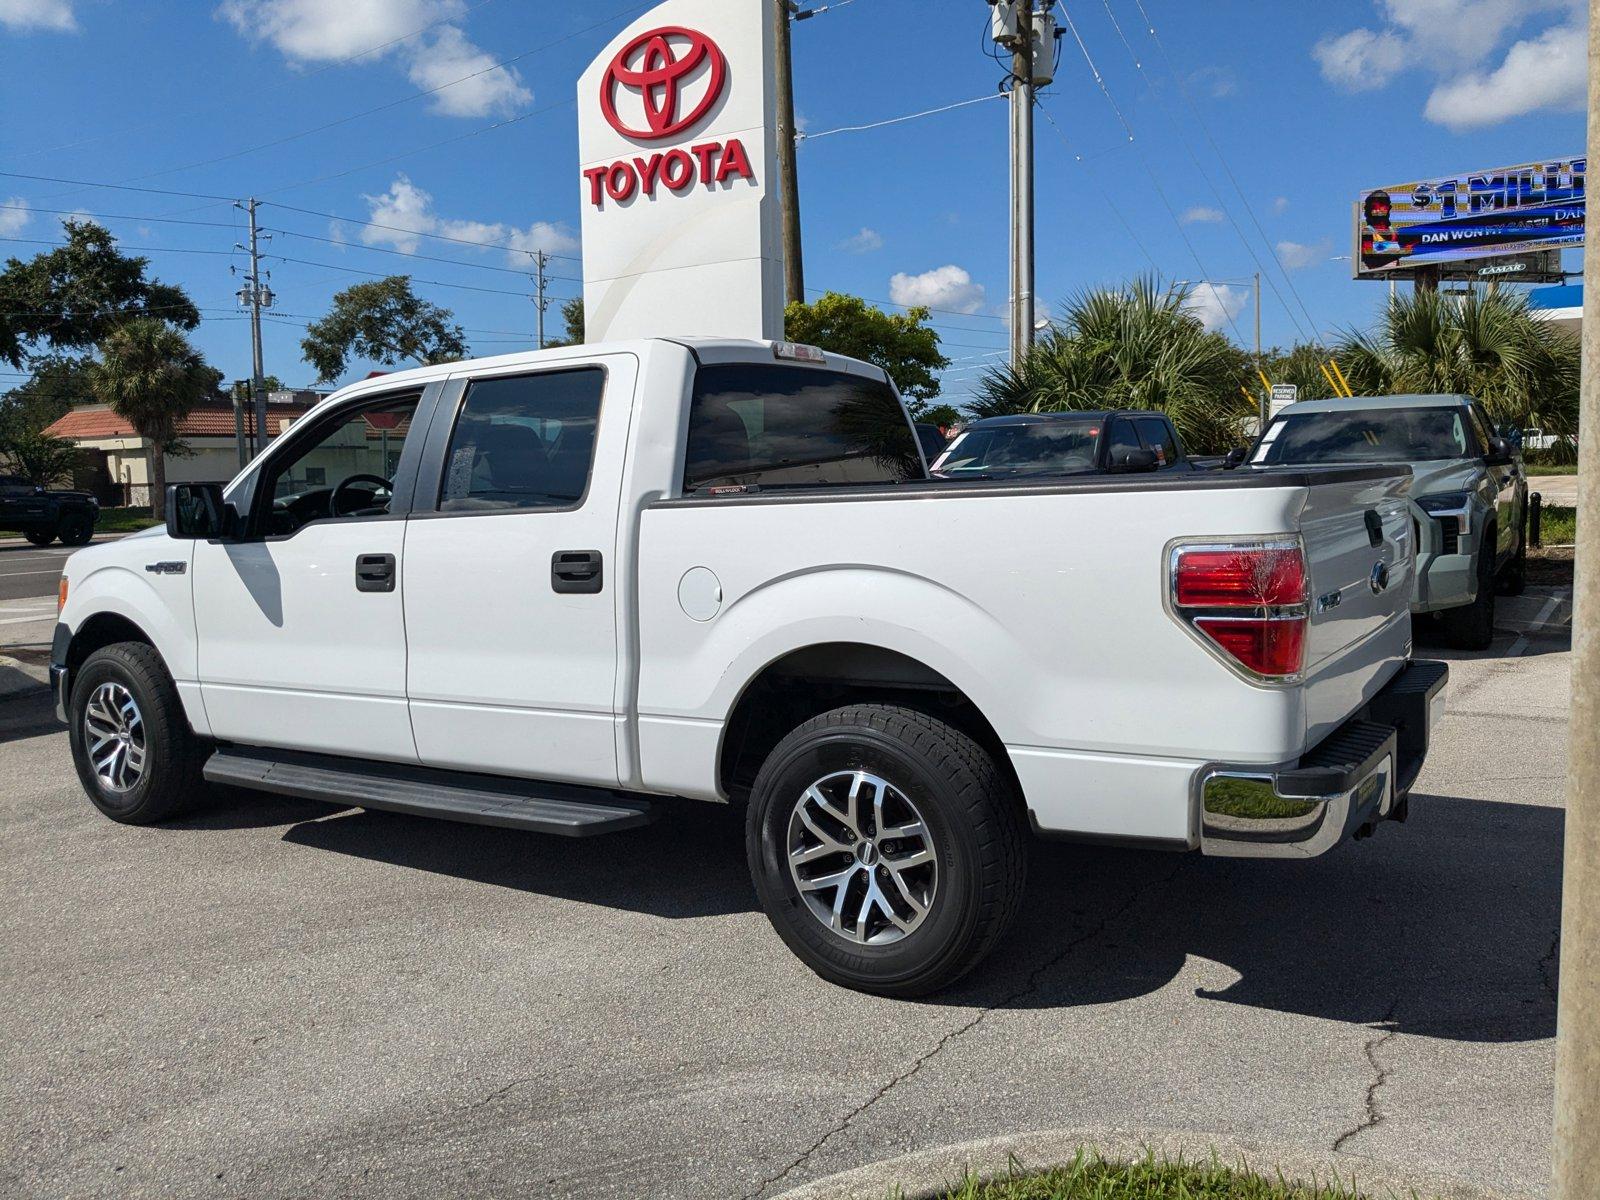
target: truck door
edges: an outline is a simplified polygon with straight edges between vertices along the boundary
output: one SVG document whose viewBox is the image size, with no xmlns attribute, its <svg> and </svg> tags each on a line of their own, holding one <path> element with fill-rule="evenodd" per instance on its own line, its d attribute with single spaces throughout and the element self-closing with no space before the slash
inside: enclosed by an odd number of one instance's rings
<svg viewBox="0 0 1600 1200">
<path fill-rule="evenodd" d="M 617 512 L 638 362 L 631 355 L 612 355 L 574 365 L 480 373 L 452 380 L 432 426 L 406 542 L 406 622 L 410 711 L 420 759 L 429 765 L 610 786 L 618 784 L 615 737 L 618 597 Z"/>
<path fill-rule="evenodd" d="M 402 611 L 404 516 L 418 443 L 411 428 L 422 395 L 416 390 L 340 406 L 328 414 L 309 417 L 274 446 L 251 487 L 245 535 L 237 540 L 197 542 L 192 567 L 199 673 L 204 704 L 213 735 L 223 740 L 397 761 L 416 761 L 405 694 L 406 645 Z"/>
</svg>

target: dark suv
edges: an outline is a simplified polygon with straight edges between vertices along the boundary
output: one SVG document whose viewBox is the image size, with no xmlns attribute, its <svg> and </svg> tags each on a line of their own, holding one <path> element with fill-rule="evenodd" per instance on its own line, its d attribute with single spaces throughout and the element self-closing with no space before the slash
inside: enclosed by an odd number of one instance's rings
<svg viewBox="0 0 1600 1200">
<path fill-rule="evenodd" d="M 22 533 L 33 544 L 43 547 L 58 538 L 67 546 L 85 546 L 92 540 L 99 511 L 98 500 L 86 493 L 49 490 L 15 476 L 0 476 L 0 530 Z"/>
</svg>

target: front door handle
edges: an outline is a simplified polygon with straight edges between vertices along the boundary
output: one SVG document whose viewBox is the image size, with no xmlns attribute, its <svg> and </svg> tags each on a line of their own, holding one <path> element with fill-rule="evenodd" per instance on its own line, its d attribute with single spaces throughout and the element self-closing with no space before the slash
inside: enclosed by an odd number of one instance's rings
<svg viewBox="0 0 1600 1200">
<path fill-rule="evenodd" d="M 600 551 L 558 551 L 552 555 L 551 575 L 553 591 L 558 594 L 596 594 L 601 592 L 603 587 L 603 557 Z"/>
<path fill-rule="evenodd" d="M 359 592 L 385 593 L 394 591 L 396 583 L 396 557 L 391 554 L 361 554 L 356 561 L 356 585 Z"/>
</svg>

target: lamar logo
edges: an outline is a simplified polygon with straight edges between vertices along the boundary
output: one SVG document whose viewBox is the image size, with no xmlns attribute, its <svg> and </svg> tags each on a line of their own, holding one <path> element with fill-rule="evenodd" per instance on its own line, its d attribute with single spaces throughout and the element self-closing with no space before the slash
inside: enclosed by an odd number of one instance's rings
<svg viewBox="0 0 1600 1200">
<path fill-rule="evenodd" d="M 621 136 L 640 141 L 660 141 L 686 133 L 706 118 L 721 99 L 728 82 L 728 63 L 720 48 L 705 34 L 680 26 L 667 26 L 643 33 L 622 48 L 607 68 L 600 85 L 600 106 L 607 123 Z M 712 141 L 593 167 L 581 172 L 588 183 L 588 202 L 599 209 L 607 198 L 622 205 L 641 193 L 653 200 L 659 184 L 672 193 L 682 193 L 696 184 L 712 187 L 737 178 L 754 180 L 754 170 L 741 139 Z M 630 116 L 637 113 L 643 123 L 631 125 L 619 111 L 619 103 L 627 104 Z"/>
</svg>

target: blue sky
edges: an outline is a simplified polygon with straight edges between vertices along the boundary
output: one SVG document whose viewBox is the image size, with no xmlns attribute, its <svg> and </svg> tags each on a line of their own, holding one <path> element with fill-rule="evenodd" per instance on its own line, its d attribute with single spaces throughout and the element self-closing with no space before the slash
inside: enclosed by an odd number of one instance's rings
<svg viewBox="0 0 1600 1200">
<path fill-rule="evenodd" d="M 480 240 L 576 255 L 579 206 L 574 88 L 578 74 L 613 34 L 648 5 L 508 0 L 0 0 L 0 172 L 0 255 L 28 257 L 59 237 L 58 210 L 94 214 L 207 311 L 195 341 L 230 378 L 248 374 L 249 336 L 234 299 L 243 217 L 225 198 L 259 195 L 277 307 L 266 335 L 267 370 L 296 385 L 311 382 L 296 343 L 336 290 L 373 275 L 411 272 L 421 294 L 454 310 L 478 355 L 527 347 L 535 316 L 522 255 L 463 244 Z M 1105 90 L 1069 32 L 1038 130 L 1039 293 L 1046 301 L 1157 269 L 1167 279 L 1210 280 L 1202 315 L 1232 335 L 1251 336 L 1250 275 L 1265 266 L 1264 331 L 1268 345 L 1369 322 L 1383 298 L 1383 286 L 1349 279 L 1350 209 L 1360 188 L 1583 152 L 1583 0 L 1141 0 L 1161 42 L 1151 40 L 1137 0 L 1076 0 L 1067 8 Z M 1006 106 L 995 100 L 868 132 L 822 134 L 991 94 L 1002 71 L 985 53 L 983 0 L 832 0 L 831 10 L 794 26 L 798 110 L 808 135 L 800 153 L 807 284 L 888 302 L 933 302 L 952 366 L 946 391 L 958 401 L 1006 338 Z M 577 261 L 553 260 L 552 295 L 576 294 Z M 89 188 L 14 175 L 120 183 L 196 196 Z M 461 239 L 453 242 L 333 220 L 326 213 Z"/>
</svg>

